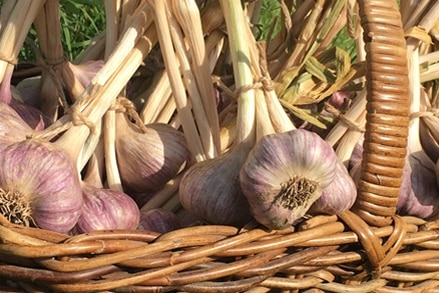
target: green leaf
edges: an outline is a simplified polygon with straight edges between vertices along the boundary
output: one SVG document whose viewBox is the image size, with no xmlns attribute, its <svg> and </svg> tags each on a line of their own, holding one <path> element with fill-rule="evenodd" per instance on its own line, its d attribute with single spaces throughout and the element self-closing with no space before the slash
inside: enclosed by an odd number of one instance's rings
<svg viewBox="0 0 439 293">
<path fill-rule="evenodd" d="M 285 93 L 285 92 L 293 81 L 298 75 L 300 70 L 300 67 L 293 67 L 289 69 L 284 71 L 281 76 L 279 81 L 276 86 L 275 90 L 278 97 L 282 98 L 282 97 Z"/>
<path fill-rule="evenodd" d="M 312 75 L 321 81 L 327 83 L 331 83 L 335 82 L 336 78 L 337 78 L 335 74 L 329 70 L 329 68 L 320 62 L 319 61 L 318 59 L 313 56 L 311 56 L 307 61 L 304 68 Z"/>
</svg>

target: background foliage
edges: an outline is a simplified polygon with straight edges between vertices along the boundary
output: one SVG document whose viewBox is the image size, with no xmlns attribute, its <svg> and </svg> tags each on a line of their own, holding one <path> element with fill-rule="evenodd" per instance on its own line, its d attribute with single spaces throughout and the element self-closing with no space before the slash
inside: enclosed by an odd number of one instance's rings
<svg viewBox="0 0 439 293">
<path fill-rule="evenodd" d="M 62 0 L 61 5 L 62 41 L 65 50 L 70 60 L 74 60 L 89 44 L 92 38 L 96 36 L 105 29 L 105 13 L 103 0 Z M 280 14 L 280 6 L 277 0 L 263 0 L 260 13 L 260 17 L 254 31 L 257 39 L 266 39 L 268 32 Z M 351 40 L 344 29 L 335 40 L 335 45 L 342 48 L 351 54 L 351 56 L 355 55 L 355 49 L 354 42 Z M 20 60 L 35 61 L 35 53 L 29 43 L 25 43 L 19 56 Z M 28 42 L 32 41 L 38 45 L 35 31 L 31 29 Z M 275 32 L 279 27 L 280 23 L 275 24 Z"/>
</svg>

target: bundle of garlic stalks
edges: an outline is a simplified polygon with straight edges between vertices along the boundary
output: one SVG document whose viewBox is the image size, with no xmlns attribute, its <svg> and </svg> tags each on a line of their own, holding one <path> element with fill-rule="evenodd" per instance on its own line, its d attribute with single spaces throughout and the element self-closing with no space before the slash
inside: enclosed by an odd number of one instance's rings
<svg viewBox="0 0 439 293">
<path fill-rule="evenodd" d="M 267 231 L 291 232 L 309 216 L 334 215 L 350 210 L 356 201 L 358 173 L 361 167 L 361 141 L 366 121 L 365 55 L 357 1 L 331 0 L 279 1 L 281 14 L 273 23 L 266 40 L 256 41 L 257 30 L 254 24 L 259 18 L 262 1 L 209 0 L 205 1 L 185 0 L 105 1 L 106 28 L 77 60 L 68 60 L 61 44 L 60 5 L 58 1 L 3 1 L 0 18 L 0 75 L 1 79 L 0 128 L 0 205 L 1 221 L 54 232 L 72 237 L 108 230 L 131 231 L 135 236 L 131 248 L 135 250 L 139 235 L 154 237 L 185 227 L 207 225 L 243 227 L 258 225 Z M 425 1 L 422 7 L 403 5 L 401 9 L 407 33 L 413 98 L 408 161 L 398 207 L 401 214 L 433 220 L 439 212 L 434 196 L 437 192 L 436 174 L 439 138 L 437 111 L 436 59 L 434 32 L 439 10 L 435 1 Z M 32 23 L 37 33 L 37 75 L 11 83 L 11 77 L 20 73 L 17 56 Z M 356 46 L 355 59 L 333 42 L 344 27 Z M 3 243 L 23 243 L 13 235 L 0 235 Z M 68 291 L 73 284 L 55 284 L 52 289 Z M 137 234 L 133 230 L 152 231 L 156 233 Z M 85 283 L 81 293 L 89 290 Z"/>
</svg>

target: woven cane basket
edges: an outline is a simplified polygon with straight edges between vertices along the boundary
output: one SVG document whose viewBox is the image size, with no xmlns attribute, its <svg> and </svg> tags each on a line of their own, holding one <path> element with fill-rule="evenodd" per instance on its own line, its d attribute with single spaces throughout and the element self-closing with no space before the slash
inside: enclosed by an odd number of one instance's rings
<svg viewBox="0 0 439 293">
<path fill-rule="evenodd" d="M 163 234 L 141 230 L 124 230 L 98 231 L 72 236 L 35 228 L 11 224 L 5 217 L 0 218 L 0 292 L 270 292 L 439 292 L 439 223 L 415 217 L 397 215 L 396 207 L 406 153 L 409 119 L 409 85 L 406 54 L 406 42 L 397 1 L 361 0 L 359 4 L 366 52 L 367 115 L 361 176 L 357 202 L 351 210 L 335 216 L 319 215 L 311 217 L 288 229 L 279 231 L 268 230 L 256 224 L 240 227 L 216 225 L 200 225 L 176 230 Z"/>
</svg>

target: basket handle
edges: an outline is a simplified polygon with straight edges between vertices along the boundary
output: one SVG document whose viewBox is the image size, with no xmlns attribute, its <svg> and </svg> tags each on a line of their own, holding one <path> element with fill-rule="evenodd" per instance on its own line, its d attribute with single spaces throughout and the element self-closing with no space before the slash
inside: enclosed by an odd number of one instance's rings
<svg viewBox="0 0 439 293">
<path fill-rule="evenodd" d="M 390 225 L 395 214 L 399 191 L 402 180 L 402 172 L 405 162 L 409 121 L 409 84 L 406 54 L 406 43 L 399 8 L 396 0 L 359 0 L 361 22 L 364 32 L 367 71 L 366 75 L 367 85 L 367 116 L 365 138 L 363 145 L 363 157 L 360 181 L 358 185 L 358 199 L 352 210 L 371 226 L 386 226 Z"/>
</svg>

